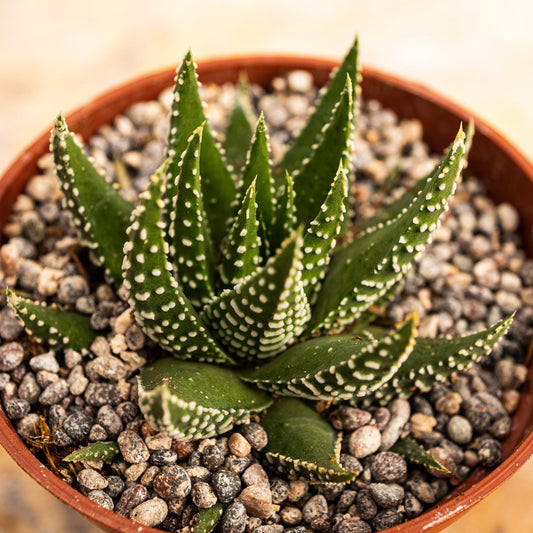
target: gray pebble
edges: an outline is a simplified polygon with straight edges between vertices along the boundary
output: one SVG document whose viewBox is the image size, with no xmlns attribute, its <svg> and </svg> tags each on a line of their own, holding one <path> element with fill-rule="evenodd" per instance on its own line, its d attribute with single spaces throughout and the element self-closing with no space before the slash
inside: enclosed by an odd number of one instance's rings
<svg viewBox="0 0 533 533">
<path fill-rule="evenodd" d="M 99 377 L 111 381 L 118 381 L 125 378 L 127 374 L 127 370 L 126 366 L 119 358 L 111 356 L 102 356 L 94 359 L 88 363 L 85 368 L 85 371 L 88 376 L 93 379 Z"/>
<path fill-rule="evenodd" d="M 124 460 L 130 463 L 140 463 L 148 460 L 150 456 L 150 453 L 143 440 L 136 432 L 129 430 L 123 430 L 118 437 L 117 442 Z"/>
<path fill-rule="evenodd" d="M 404 481 L 407 475 L 407 465 L 404 458 L 395 453 L 386 451 L 387 452 L 380 452 L 374 456 L 371 466 L 371 472 L 374 479 L 379 482 L 390 483 L 400 483 Z"/>
<path fill-rule="evenodd" d="M 289 484 L 284 480 L 280 478 L 276 478 L 271 479 L 270 485 L 272 496 L 272 502 L 275 504 L 279 504 L 285 501 L 289 494 Z"/>
<path fill-rule="evenodd" d="M 389 508 L 399 506 L 404 497 L 404 490 L 402 486 L 394 483 L 387 484 L 383 483 L 372 483 L 368 486 L 371 495 L 375 502 L 382 508 Z"/>
<path fill-rule="evenodd" d="M 366 522 L 358 518 L 353 518 L 349 517 L 343 519 L 339 525 L 336 533 L 371 533 L 372 527 Z"/>
<path fill-rule="evenodd" d="M 123 424 L 120 417 L 113 408 L 109 405 L 103 405 L 98 411 L 96 419 L 98 423 L 105 429 L 110 438 L 115 439 L 121 432 L 123 428 Z"/>
<path fill-rule="evenodd" d="M 152 527 L 159 525 L 167 517 L 168 511 L 167 503 L 162 498 L 152 498 L 141 503 L 132 510 L 130 514 L 130 519 L 134 520 L 134 521 L 147 526 Z"/>
<path fill-rule="evenodd" d="M 197 507 L 201 508 L 208 508 L 213 506 L 217 501 L 217 497 L 212 487 L 208 483 L 202 482 L 198 482 L 193 485 L 191 492 L 191 497 L 193 502 Z"/>
<path fill-rule="evenodd" d="M 88 490 L 104 489 L 108 486 L 108 482 L 104 476 L 95 470 L 90 468 L 86 468 L 77 473 L 77 480 L 80 486 Z"/>
<path fill-rule="evenodd" d="M 22 345 L 16 342 L 12 342 L 0 346 L 0 372 L 7 372 L 11 371 L 22 363 L 24 355 L 24 351 Z"/>
<path fill-rule="evenodd" d="M 33 404 L 37 402 L 41 393 L 41 389 L 38 383 L 34 374 L 28 371 L 24 376 L 18 387 L 18 394 L 20 398 L 26 400 L 31 404 Z"/>
<path fill-rule="evenodd" d="M 491 439 L 485 439 L 481 444 L 478 450 L 478 455 L 480 464 L 488 468 L 492 468 L 500 464 L 503 459 L 503 452 L 500 443 L 495 440 Z"/>
<path fill-rule="evenodd" d="M 89 383 L 85 391 L 84 396 L 85 401 L 90 405 L 94 407 L 100 407 L 106 404 L 117 405 L 122 402 L 122 399 L 119 391 L 116 385 L 111 383 Z"/>
<path fill-rule="evenodd" d="M 243 424 L 245 425 L 240 426 L 240 430 L 243 435 L 250 444 L 255 450 L 260 450 L 265 447 L 268 443 L 268 438 L 267 434 L 262 426 L 256 423 Z"/>
<path fill-rule="evenodd" d="M 30 404 L 27 400 L 16 398 L 9 398 L 4 401 L 4 406 L 6 413 L 10 419 L 14 420 L 18 420 L 22 418 L 28 414 L 31 408 Z"/>
<path fill-rule="evenodd" d="M 222 533 L 244 533 L 246 529 L 246 522 L 247 518 L 245 506 L 241 502 L 235 501 L 228 506 L 222 517 L 220 526 Z"/>
<path fill-rule="evenodd" d="M 64 398 L 69 394 L 69 388 L 66 380 L 62 379 L 58 379 L 57 381 L 51 383 L 44 389 L 39 397 L 39 402 L 43 405 L 48 405 L 48 406 L 59 403 Z M 46 372 L 45 370 L 40 372 Z"/>
<path fill-rule="evenodd" d="M 77 410 L 67 416 L 63 424 L 64 431 L 75 441 L 82 441 L 88 437 L 93 423 L 94 421 L 92 416 L 85 410 Z"/>
<path fill-rule="evenodd" d="M 317 518 L 324 515 L 327 515 L 328 511 L 328 505 L 326 500 L 324 496 L 319 494 L 312 497 L 307 501 L 302 510 L 303 517 L 304 521 L 310 524 Z"/>
<path fill-rule="evenodd" d="M 364 520 L 369 520 L 373 518 L 376 514 L 378 510 L 377 505 L 371 495 L 369 489 L 362 489 L 357 492 L 356 499 L 356 504 L 359 516 Z"/>
<path fill-rule="evenodd" d="M 93 490 L 87 493 L 87 497 L 91 500 L 105 508 L 111 510 L 114 508 L 114 503 L 111 497 L 107 493 L 102 490 Z"/>
<path fill-rule="evenodd" d="M 380 448 L 381 444 L 381 432 L 374 426 L 367 425 L 359 428 L 350 434 L 348 441 L 348 449 L 350 454 L 359 459 L 372 454 Z"/>
<path fill-rule="evenodd" d="M 379 512 L 372 520 L 372 524 L 376 531 L 380 531 L 386 529 L 391 528 L 402 523 L 404 518 L 402 513 L 395 509 L 386 509 Z"/>
<path fill-rule="evenodd" d="M 151 455 L 151 459 L 152 464 L 159 466 L 168 466 L 172 465 L 176 463 L 178 458 L 177 454 L 174 450 L 168 449 L 166 450 L 161 450 L 153 451 Z"/>
<path fill-rule="evenodd" d="M 89 295 L 89 288 L 87 282 L 83 276 L 75 275 L 77 276 L 68 276 L 63 278 L 59 283 L 57 294 L 58 301 L 63 304 L 74 305 L 77 299 Z"/>
<path fill-rule="evenodd" d="M 237 474 L 228 470 L 218 470 L 212 474 L 211 483 L 217 494 L 219 501 L 223 503 L 228 503 L 234 499 L 241 489 L 241 480 Z"/>
<path fill-rule="evenodd" d="M 450 418 L 447 424 L 446 429 L 449 436 L 451 440 L 459 444 L 465 444 L 469 443 L 472 439 L 473 435 L 473 429 L 468 419 L 464 417 L 459 415 L 455 415 Z"/>
<path fill-rule="evenodd" d="M 107 480 L 108 484 L 105 490 L 108 495 L 112 498 L 117 498 L 121 494 L 125 487 L 125 483 L 122 477 L 115 475 L 107 476 Z"/>
<path fill-rule="evenodd" d="M 415 497 L 413 493 L 406 491 L 403 506 L 404 504 L 404 511 L 407 518 L 413 518 L 419 515 L 423 512 L 424 508 L 421 502 Z"/>
<path fill-rule="evenodd" d="M 203 461 L 204 465 L 210 470 L 214 470 L 223 465 L 225 460 L 224 455 L 218 446 L 214 445 L 210 445 L 205 448 L 202 453 Z"/>
<path fill-rule="evenodd" d="M 48 352 L 32 357 L 29 361 L 29 365 L 34 371 L 45 370 L 50 372 L 55 373 L 59 372 L 59 364 L 57 361 L 53 352 Z"/>
</svg>

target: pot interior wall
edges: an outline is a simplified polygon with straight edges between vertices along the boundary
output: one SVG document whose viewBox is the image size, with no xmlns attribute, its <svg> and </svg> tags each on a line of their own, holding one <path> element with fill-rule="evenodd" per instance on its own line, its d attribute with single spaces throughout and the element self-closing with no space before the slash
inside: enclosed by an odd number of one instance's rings
<svg viewBox="0 0 533 533">
<path fill-rule="evenodd" d="M 533 169 L 530 163 L 511 145 L 482 121 L 476 118 L 476 136 L 469 160 L 469 170 L 485 182 L 494 200 L 512 202 L 521 214 L 526 250 L 533 256 Z M 529 387 L 524 393 L 518 412 L 514 416 L 511 434 L 504 444 L 505 461 L 497 470 L 488 473 L 480 468 L 434 509 L 394 530 L 406 532 L 424 531 L 430 528 L 440 529 L 470 506 L 480 500 L 504 481 L 526 461 L 533 445 L 533 393 Z M 464 110 L 423 87 L 366 68 L 363 72 L 363 98 L 377 99 L 385 106 L 391 108 L 401 117 L 419 118 L 423 124 L 426 140 L 434 151 L 441 152 L 453 138 L 460 122 L 467 123 L 472 117 Z M 107 531 L 136 531 L 129 520 L 103 508 L 92 502 L 54 476 L 23 445 L 5 414 L 0 410 L 0 441 L 15 460 L 43 486 Z M 317 84 L 322 85 L 327 81 L 329 70 L 335 65 L 332 61 L 293 57 L 250 57 L 233 59 L 205 61 L 200 64 L 199 71 L 200 81 L 217 83 L 236 82 L 242 70 L 246 71 L 251 82 L 267 86 L 274 76 L 296 69 L 306 69 L 312 73 Z M 87 139 L 102 125 L 111 122 L 114 117 L 136 101 L 153 99 L 164 89 L 172 84 L 175 71 L 167 70 L 153 74 L 110 91 L 67 117 L 70 129 L 79 133 Z M 0 181 L 0 228 L 6 223 L 14 200 L 29 179 L 37 173 L 37 160 L 48 151 L 49 135 L 47 131 L 20 155 Z M 151 528 L 141 528 L 146 533 L 157 531 Z M 533 370 L 529 370 L 530 383 L 533 377 Z"/>
</svg>

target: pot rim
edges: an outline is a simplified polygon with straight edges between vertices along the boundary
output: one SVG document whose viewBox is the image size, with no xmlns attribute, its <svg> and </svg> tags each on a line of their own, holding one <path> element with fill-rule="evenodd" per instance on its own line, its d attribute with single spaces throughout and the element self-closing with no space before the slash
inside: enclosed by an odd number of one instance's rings
<svg viewBox="0 0 533 533">
<path fill-rule="evenodd" d="M 0 405 L 0 442 L 9 454 L 25 472 L 51 493 L 94 523 L 111 531 L 155 533 L 161 530 L 138 524 L 95 503 L 55 475 L 33 455 L 20 438 Z M 463 491 L 456 490 L 441 503 L 417 517 L 384 532 L 401 531 L 405 533 L 423 532 L 433 528 L 442 528 L 487 496 L 520 468 L 533 453 L 533 423 L 529 423 L 519 443 L 513 446 L 508 457 L 496 468 L 488 473 L 479 469 L 466 479 L 474 479 L 472 486 Z M 417 99 L 428 101 L 464 122 L 474 118 L 478 135 L 488 139 L 493 146 L 501 151 L 523 174 L 526 180 L 533 183 L 533 164 L 499 132 L 485 121 L 458 104 L 423 84 L 407 80 L 371 67 L 363 67 L 363 97 L 366 85 L 379 84 L 386 88 L 399 89 Z M 307 70 L 324 81 L 325 72 L 338 65 L 338 61 L 307 56 L 306 55 L 250 55 L 208 59 L 200 61 L 198 70 L 201 81 L 203 74 L 217 70 L 220 79 L 231 73 L 234 80 L 240 71 L 252 68 L 275 68 L 278 73 L 296 69 Z M 67 114 L 66 118 L 73 132 L 83 126 L 88 117 L 102 113 L 113 103 L 124 100 L 123 110 L 135 101 L 140 101 L 137 95 L 139 86 L 149 87 L 154 94 L 171 85 L 175 70 L 171 67 L 145 74 L 105 91 L 84 105 Z M 0 180 L 0 197 L 6 195 L 13 200 L 20 192 L 24 184 L 14 183 L 16 176 L 25 172 L 29 177 L 36 173 L 36 160 L 48 151 L 49 130 L 46 130 L 24 149 L 6 170 Z M 533 412 L 533 391 L 529 383 L 521 395 L 520 412 Z M 518 206 L 521 214 L 533 221 L 533 208 Z M 9 213 L 0 214 L 0 227 L 4 224 Z M 533 380 L 533 366 L 528 373 L 530 384 Z M 430 130 L 424 126 L 424 139 Z M 527 247 L 531 256 L 533 249 L 530 243 Z M 408 117 L 409 110 L 398 115 Z M 250 76 L 250 81 L 255 82 L 254 76 Z M 380 99 L 385 107 L 389 105 Z M 518 412 L 513 416 L 513 424 Z"/>
</svg>

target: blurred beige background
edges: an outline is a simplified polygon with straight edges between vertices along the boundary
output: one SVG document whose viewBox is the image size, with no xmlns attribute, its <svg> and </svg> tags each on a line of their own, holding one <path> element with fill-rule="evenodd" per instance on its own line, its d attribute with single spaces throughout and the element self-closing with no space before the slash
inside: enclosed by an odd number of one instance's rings
<svg viewBox="0 0 533 533">
<path fill-rule="evenodd" d="M 48 126 L 58 111 L 70 111 L 103 90 L 142 73 L 176 64 L 190 46 L 197 58 L 257 52 L 289 52 L 339 58 L 358 32 L 363 62 L 432 86 L 487 119 L 533 160 L 533 2 L 529 0 L 356 0 L 300 1 L 202 0 L 186 3 L 179 0 L 94 0 L 85 3 L 80 0 L 0 0 L 0 170 L 4 169 L 25 145 Z M 0 533 L 64 533 L 68 532 L 91 533 L 97 531 L 42 490 L 0 451 Z M 496 493 L 445 531 L 448 533 L 479 531 L 486 533 L 533 532 L 533 513 L 529 508 L 533 471 L 531 462 Z"/>
</svg>

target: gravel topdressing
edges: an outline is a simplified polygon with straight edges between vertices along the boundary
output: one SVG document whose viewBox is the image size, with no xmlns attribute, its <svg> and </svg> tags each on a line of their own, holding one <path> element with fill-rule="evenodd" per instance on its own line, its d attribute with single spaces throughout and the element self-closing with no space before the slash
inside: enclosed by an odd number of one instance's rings
<svg viewBox="0 0 533 533">
<path fill-rule="evenodd" d="M 91 326 L 102 334 L 90 346 L 91 357 L 83 358 L 78 352 L 50 353 L 27 337 L 0 293 L 0 393 L 4 409 L 27 444 L 53 471 L 97 503 L 142 524 L 185 533 L 197 511 L 219 502 L 227 505 L 216 531 L 270 533 L 315 531 L 319 532 L 360 533 L 384 530 L 418 515 L 444 497 L 478 465 L 493 468 L 502 461 L 501 441 L 508 435 L 527 371 L 524 363 L 533 324 L 533 260 L 527 259 L 521 245 L 518 214 L 510 204 L 495 205 L 474 176 L 461 183 L 425 255 L 408 276 L 403 289 L 388 308 L 385 319 L 396 323 L 416 309 L 420 315 L 420 336 L 461 335 L 477 331 L 517 310 L 510 332 L 484 361 L 446 384 L 436 384 L 429 393 L 363 409 L 343 406 L 326 408 L 325 415 L 343 435 L 341 464 L 360 475 L 349 485 L 311 484 L 304 479 L 290 480 L 270 470 L 260 451 L 269 440 L 257 417 L 219 437 L 184 443 L 157 433 L 142 417 L 137 406 L 136 376 L 155 348 L 134 321 L 122 290 L 117 291 L 104 282 L 101 271 L 91 265 L 62 205 L 50 155 L 40 160 L 41 174 L 32 178 L 15 203 L 0 249 L 0 285 L 49 303 L 55 302 L 91 317 Z M 422 141 L 422 128 L 417 120 L 398 120 L 394 113 L 373 101 L 364 101 L 361 108 L 354 147 L 353 207 L 357 218 L 365 218 L 431 170 L 436 160 Z M 134 201 L 164 157 L 171 92 L 166 90 L 157 101 L 136 104 L 90 139 L 87 148 L 98 166 L 119 182 L 126 197 Z M 286 143 L 302 125 L 316 93 L 308 73 L 298 71 L 274 80 L 269 92 L 253 86 L 254 104 L 264 112 L 271 138 L 273 159 L 279 158 Z M 416 466 L 390 450 L 401 437 L 415 438 L 450 472 L 445 474 Z M 222 131 L 236 91 L 231 86 L 204 86 L 203 91 L 213 129 Z M 117 441 L 120 452 L 110 465 L 97 460 L 65 464 L 61 459 L 74 450 L 96 441 Z"/>
</svg>

